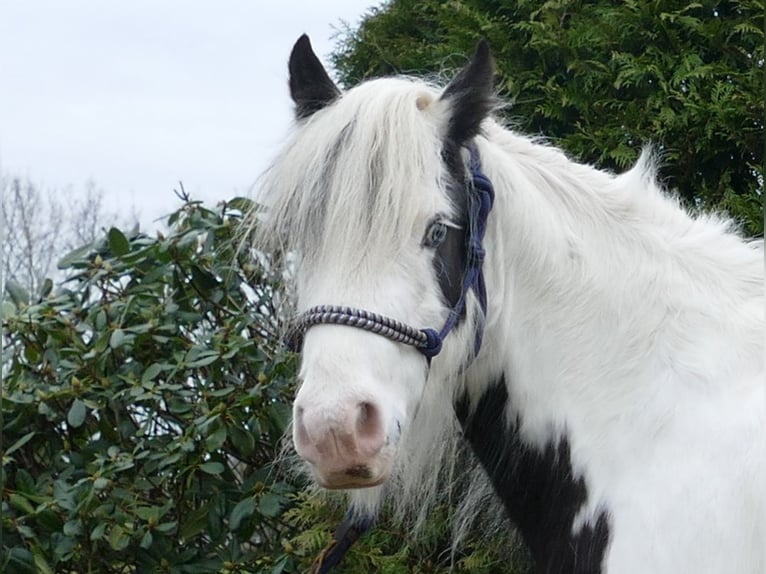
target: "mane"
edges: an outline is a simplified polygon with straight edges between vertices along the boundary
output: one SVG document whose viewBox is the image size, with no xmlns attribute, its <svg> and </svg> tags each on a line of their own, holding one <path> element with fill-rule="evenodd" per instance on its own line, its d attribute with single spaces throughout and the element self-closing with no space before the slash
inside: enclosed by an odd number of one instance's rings
<svg viewBox="0 0 766 574">
<path fill-rule="evenodd" d="M 422 213 L 433 211 L 432 194 L 418 193 L 422 189 L 444 188 L 445 170 L 441 153 L 444 137 L 433 118 L 442 112 L 436 107 L 429 116 L 415 102 L 436 103 L 439 88 L 421 81 L 400 78 L 369 81 L 345 93 L 338 101 L 297 123 L 284 149 L 262 179 L 260 201 L 267 207 L 268 217 L 251 215 L 249 226 L 259 249 L 268 252 L 299 253 L 301 262 L 315 263 L 333 241 L 332 263 L 346 270 L 372 254 L 374 262 L 394 259 Z M 493 119 L 487 119 L 477 143 L 484 168 L 498 192 L 496 211 L 513 208 L 530 210 L 525 223 L 512 230 L 514 239 L 537 249 L 517 250 L 505 259 L 519 266 L 527 259 L 553 275 L 583 271 L 588 243 L 608 246 L 587 255 L 592 260 L 603 259 L 595 268 L 604 273 L 620 253 L 608 251 L 615 243 L 648 256 L 636 262 L 641 273 L 657 273 L 648 268 L 655 257 L 730 300 L 763 300 L 763 242 L 744 242 L 731 220 L 716 214 L 691 215 L 656 183 L 656 159 L 647 148 L 633 169 L 620 176 L 573 162 L 558 149 L 508 130 Z M 360 514 L 377 514 L 384 497 L 393 507 L 395 516 L 416 528 L 423 523 L 435 503 L 457 496 L 460 501 L 454 520 L 457 541 L 480 516 L 495 525 L 508 525 L 488 480 L 465 445 L 452 407 L 464 381 L 458 367 L 442 357 L 434 363 L 416 417 L 405 431 L 390 480 L 384 486 L 350 492 L 353 508 Z M 469 346 L 473 335 L 470 328 L 450 335 L 444 346 Z M 493 247 L 510 251 L 515 245 L 499 245 L 498 225 L 487 233 Z M 475 300 L 470 300 L 468 320 L 477 318 Z M 509 195 L 532 194 L 538 203 L 518 197 L 509 200 Z M 325 155 L 314 154 L 315 149 L 327 150 Z M 492 347 L 481 353 L 497 353 Z"/>
<path fill-rule="evenodd" d="M 647 273 L 657 273 L 658 263 L 673 265 L 689 282 L 707 290 L 716 288 L 718 296 L 737 301 L 763 297 L 763 239 L 743 239 L 739 223 L 720 212 L 686 209 L 676 196 L 663 189 L 657 182 L 657 158 L 650 147 L 646 147 L 634 166 L 623 174 L 616 174 L 572 161 L 560 150 L 511 131 L 492 121 L 485 122 L 485 137 L 480 140 L 480 149 L 488 174 L 497 188 L 506 190 L 515 197 L 513 209 L 535 209 L 526 216 L 513 219 L 525 227 L 508 230 L 527 247 L 519 256 L 545 258 L 546 261 L 524 261 L 525 267 L 541 269 L 555 275 L 572 273 L 573 268 L 587 266 L 596 272 L 617 264 L 627 252 L 637 257 L 634 263 Z M 591 253 L 589 261 L 583 261 L 586 251 Z"/>
</svg>

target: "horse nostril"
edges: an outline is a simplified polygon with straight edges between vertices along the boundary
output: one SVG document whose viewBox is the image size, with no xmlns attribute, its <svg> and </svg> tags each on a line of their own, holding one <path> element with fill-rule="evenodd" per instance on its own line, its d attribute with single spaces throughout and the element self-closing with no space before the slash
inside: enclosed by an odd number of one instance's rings
<svg viewBox="0 0 766 574">
<path fill-rule="evenodd" d="M 378 450 L 382 444 L 383 436 L 384 432 L 380 410 L 372 402 L 365 401 L 357 404 L 356 430 L 358 438 L 366 447 Z"/>
<path fill-rule="evenodd" d="M 328 410 L 310 405 L 303 408 L 294 405 L 293 430 L 293 439 L 297 454 L 310 463 L 328 468 L 336 466 L 350 467 L 368 464 L 368 459 L 375 456 L 385 445 L 387 434 L 383 411 L 372 402 L 362 402 L 354 401 L 328 416 Z"/>
</svg>

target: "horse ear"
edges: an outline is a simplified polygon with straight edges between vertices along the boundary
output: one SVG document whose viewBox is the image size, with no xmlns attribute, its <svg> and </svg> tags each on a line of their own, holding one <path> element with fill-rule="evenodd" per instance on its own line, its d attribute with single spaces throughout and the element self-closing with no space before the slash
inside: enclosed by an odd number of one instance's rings
<svg viewBox="0 0 766 574">
<path fill-rule="evenodd" d="M 447 136 L 452 139 L 462 144 L 475 136 L 479 133 L 481 123 L 489 114 L 494 104 L 494 63 L 488 43 L 483 38 L 478 44 L 475 52 L 469 63 L 456 75 L 443 92 L 441 99 L 449 103 L 451 110 Z"/>
<path fill-rule="evenodd" d="M 308 36 L 304 33 L 297 41 L 292 50 L 289 61 L 289 86 L 291 96 L 296 105 L 296 115 L 299 119 L 307 117 L 324 107 L 340 95 L 340 91 L 331 79 L 313 50 Z"/>
</svg>

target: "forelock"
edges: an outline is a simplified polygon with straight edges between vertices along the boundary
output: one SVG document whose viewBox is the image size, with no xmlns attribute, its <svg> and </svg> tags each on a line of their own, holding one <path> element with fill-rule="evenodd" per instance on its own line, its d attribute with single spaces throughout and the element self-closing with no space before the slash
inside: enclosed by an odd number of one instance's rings
<svg viewBox="0 0 766 574">
<path fill-rule="evenodd" d="M 299 251 L 304 259 L 312 259 L 330 249 L 340 257 L 355 259 L 372 251 L 387 251 L 388 256 L 395 254 L 423 214 L 438 208 L 438 203 L 445 200 L 433 191 L 441 188 L 446 175 L 442 158 L 442 135 L 439 129 L 438 110 L 422 109 L 423 100 L 436 98 L 437 91 L 423 82 L 403 79 L 381 79 L 365 83 L 344 94 L 338 101 L 296 125 L 291 138 L 262 180 L 260 200 L 269 209 L 266 221 L 259 224 L 259 243 L 269 250 Z"/>
</svg>

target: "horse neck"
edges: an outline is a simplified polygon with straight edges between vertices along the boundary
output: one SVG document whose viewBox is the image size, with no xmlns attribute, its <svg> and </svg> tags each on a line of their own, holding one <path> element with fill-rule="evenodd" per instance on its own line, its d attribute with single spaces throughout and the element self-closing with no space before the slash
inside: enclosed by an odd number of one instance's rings
<svg viewBox="0 0 766 574">
<path fill-rule="evenodd" d="M 512 379 L 509 387 L 530 385 L 544 398 L 546 411 L 571 412 L 573 399 L 603 407 L 607 401 L 635 400 L 638 394 L 656 391 L 640 381 L 659 380 L 671 373 L 679 380 L 698 387 L 727 382 L 745 372 L 760 372 L 763 368 L 763 254 L 728 231 L 726 222 L 704 217 L 693 219 L 654 185 L 654 172 L 646 159 L 628 173 L 617 176 L 572 162 L 556 149 L 544 146 L 493 125 L 480 150 L 486 173 L 495 184 L 497 199 L 487 232 L 488 259 L 485 272 L 490 295 L 484 373 Z M 728 345 L 721 346 L 721 332 L 729 333 Z M 560 395 L 565 404 L 554 402 Z"/>
<path fill-rule="evenodd" d="M 484 170 L 495 186 L 496 201 L 487 232 L 485 269 L 489 304 L 482 355 L 467 373 L 466 392 L 455 408 L 470 443 L 537 560 L 559 571 L 570 571 L 576 561 L 586 571 L 597 571 L 609 536 L 610 490 L 624 488 L 617 481 L 634 474 L 648 461 L 662 464 L 646 437 L 659 437 L 671 419 L 676 428 L 689 429 L 699 412 L 695 406 L 739 378 L 754 383 L 763 377 L 763 258 L 714 221 L 695 221 L 653 186 L 651 169 L 641 166 L 619 177 L 571 162 L 561 153 L 490 125 L 488 139 L 478 142 Z M 677 441 L 683 432 L 657 440 Z"/>
</svg>

